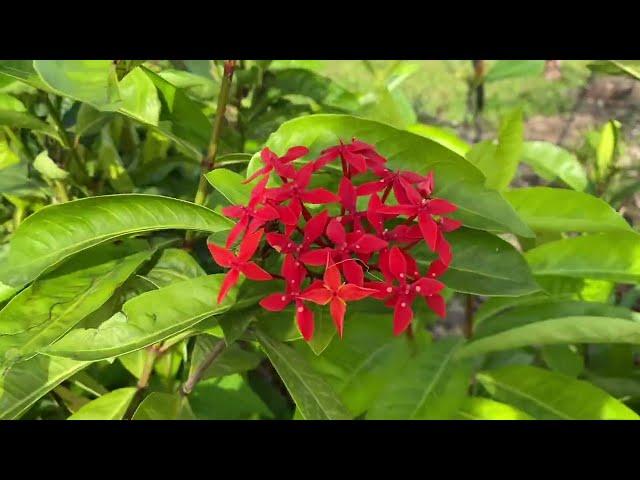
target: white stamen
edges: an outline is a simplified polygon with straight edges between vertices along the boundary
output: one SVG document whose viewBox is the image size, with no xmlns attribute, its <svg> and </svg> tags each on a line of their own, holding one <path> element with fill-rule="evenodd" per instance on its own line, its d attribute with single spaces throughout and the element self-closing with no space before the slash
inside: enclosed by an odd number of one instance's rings
<svg viewBox="0 0 640 480">
<path fill-rule="evenodd" d="M 404 273 L 400 273 L 399 276 L 400 278 L 404 278 L 405 274 Z"/>
<path fill-rule="evenodd" d="M 401 305 L 402 308 L 405 308 L 406 307 L 406 303 L 404 302 L 402 302 Z"/>
<path fill-rule="evenodd" d="M 386 290 L 389 294 L 390 293 L 393 291 L 393 288 L 391 287 L 387 287 Z"/>
<path fill-rule="evenodd" d="M 299 313 L 302 313 L 304 309 L 302 308 L 304 307 L 298 307 L 297 310 Z"/>
<path fill-rule="evenodd" d="M 421 287 L 420 286 L 416 286 L 415 288 L 416 292 L 420 292 L 421 291 Z"/>
<path fill-rule="evenodd" d="M 355 248 L 358 249 L 360 248 L 360 245 L 355 245 Z"/>
<path fill-rule="evenodd" d="M 286 296 L 282 296 L 281 299 L 281 301 L 286 301 Z"/>
</svg>

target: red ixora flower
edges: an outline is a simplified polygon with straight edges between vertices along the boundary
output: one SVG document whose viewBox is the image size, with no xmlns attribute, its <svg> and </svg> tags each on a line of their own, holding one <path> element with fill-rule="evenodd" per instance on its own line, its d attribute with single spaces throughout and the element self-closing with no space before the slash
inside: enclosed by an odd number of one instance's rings
<svg viewBox="0 0 640 480">
<path fill-rule="evenodd" d="M 462 225 L 448 216 L 458 208 L 444 199 L 433 198 L 434 184 L 433 171 L 424 174 L 388 168 L 386 159 L 370 144 L 352 138 L 352 143 L 344 143 L 324 149 L 318 157 L 296 169 L 292 162 L 309 155 L 309 148 L 294 145 L 281 156 L 266 148 L 260 153 L 264 165 L 243 183 L 259 178 L 246 205 L 225 206 L 222 213 L 237 220 L 228 237 L 225 248 L 209 243 L 210 251 L 216 263 L 228 270 L 218 294 L 218 303 L 223 300 L 242 274 L 250 280 L 284 282 L 279 292 L 268 295 L 258 303 L 267 311 L 284 312 L 289 305 L 294 307 L 294 318 L 304 339 L 312 340 L 314 331 L 314 315 L 307 302 L 328 307 L 339 335 L 343 337 L 347 303 L 360 300 L 381 301 L 393 310 L 393 332 L 398 335 L 407 330 L 414 316 L 413 305 L 417 297 L 423 297 L 430 309 L 443 318 L 446 313 L 446 303 L 440 292 L 446 286 L 437 278 L 446 272 L 453 260 L 453 250 L 445 236 Z M 341 162 L 342 174 L 338 181 L 325 182 L 330 176 L 324 174 L 322 188 L 310 188 L 313 175 L 335 161 Z M 437 255 L 423 276 L 411 250 L 423 242 Z M 263 268 L 271 254 L 283 256 L 280 274 L 270 273 Z M 273 175 L 282 185 L 267 189 L 267 183 Z M 241 238 L 237 256 L 229 248 Z M 266 241 L 259 250 L 264 235 Z"/>
<path fill-rule="evenodd" d="M 254 262 L 249 261 L 257 250 L 261 238 L 263 234 L 263 230 L 259 230 L 245 236 L 240 245 L 238 256 L 234 255 L 232 251 L 212 243 L 208 243 L 209 250 L 215 262 L 222 267 L 226 268 L 230 268 L 224 279 L 217 300 L 220 304 L 226 296 L 228 292 L 237 282 L 241 273 L 251 280 L 262 281 L 271 280 L 273 277 Z"/>
</svg>

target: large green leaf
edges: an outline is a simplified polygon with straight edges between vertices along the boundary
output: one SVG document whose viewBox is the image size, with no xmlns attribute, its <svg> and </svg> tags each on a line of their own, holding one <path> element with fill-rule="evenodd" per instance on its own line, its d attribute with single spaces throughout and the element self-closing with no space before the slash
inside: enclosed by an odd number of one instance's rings
<svg viewBox="0 0 640 480">
<path fill-rule="evenodd" d="M 225 199 L 232 205 L 244 205 L 248 204 L 252 189 L 252 185 L 243 184 L 244 178 L 239 174 L 230 170 L 222 168 L 217 168 L 206 174 L 205 176 L 211 185 L 222 194 Z"/>
<path fill-rule="evenodd" d="M 501 401 L 514 405 L 537 419 L 590 420 L 604 420 L 615 419 L 636 420 L 640 418 L 635 412 L 602 390 L 587 382 L 578 380 L 556 373 L 534 367 L 519 365 L 478 373 L 477 378 L 492 396 Z"/>
<path fill-rule="evenodd" d="M 424 174 L 429 171 L 435 171 L 436 195 L 452 201 L 460 208 L 456 215 L 469 227 L 499 231 L 509 231 L 530 238 L 533 234 L 498 192 L 487 189 L 484 185 L 485 178 L 479 170 L 455 152 L 430 139 L 377 122 L 345 115 L 311 115 L 291 120 L 282 124 L 278 130 L 270 136 L 266 145 L 280 155 L 292 146 L 303 145 L 310 149 L 310 155 L 306 158 L 313 158 L 319 154 L 322 149 L 338 144 L 340 140 L 349 141 L 353 137 L 374 145 L 387 159 L 391 168 L 411 170 Z M 257 153 L 249 164 L 248 175 L 258 169 L 261 164 Z"/>
<path fill-rule="evenodd" d="M 539 289 L 524 258 L 511 244 L 494 235 L 484 232 L 464 228 L 446 235 L 452 246 L 453 252 L 453 258 L 450 268 L 442 277 L 442 281 L 450 288 L 459 292 L 490 296 L 518 296 L 535 292 Z M 425 258 L 427 254 L 426 247 L 421 245 L 415 252 L 418 263 L 426 267 L 430 263 Z"/>
<path fill-rule="evenodd" d="M 465 157 L 467 153 L 471 148 L 469 144 L 454 133 L 444 129 L 430 125 L 422 124 L 415 124 L 410 126 L 406 129 L 411 132 L 428 138 L 438 143 L 455 152 L 460 156 Z"/>
<path fill-rule="evenodd" d="M 486 177 L 486 186 L 496 190 L 503 190 L 508 186 L 515 175 L 521 157 L 523 144 L 523 133 L 524 129 L 522 117 L 522 110 L 518 108 L 511 112 L 502 119 L 497 142 L 487 141 L 480 143 L 468 151 L 466 158 L 480 169 Z"/>
<path fill-rule="evenodd" d="M 522 155 L 522 160 L 532 166 L 535 172 L 548 181 L 552 181 L 557 177 L 569 186 L 575 190 L 582 191 L 586 188 L 588 182 L 585 170 L 574 154 L 550 142 L 538 141 L 529 141 L 524 143 Z"/>
<path fill-rule="evenodd" d="M 550 319 L 532 323 L 478 339 L 464 346 L 460 351 L 460 358 L 492 352 L 517 348 L 529 345 L 550 345 L 580 343 L 621 343 L 640 344 L 640 322 L 633 321 L 620 318 L 580 316 L 572 316 L 561 318 Z"/>
<path fill-rule="evenodd" d="M 86 404 L 67 419 L 69 420 L 121 420 L 125 414 L 136 393 L 136 388 L 128 387 L 114 390 Z"/>
<path fill-rule="evenodd" d="M 9 285 L 19 287 L 35 279 L 45 271 L 78 252 L 90 247 L 119 237 L 156 230 L 179 229 L 199 230 L 213 232 L 228 229 L 232 223 L 220 215 L 204 207 L 173 198 L 149 195 L 128 194 L 86 198 L 44 208 L 27 218 L 13 236 L 8 256 L 0 268 L 0 281 Z"/>
<path fill-rule="evenodd" d="M 194 258 L 189 253 L 182 249 L 174 248 L 168 248 L 163 250 L 161 256 L 151 270 L 144 277 L 159 287 L 163 287 L 177 282 L 206 275 L 206 273 Z"/>
<path fill-rule="evenodd" d="M 621 215 L 611 208 L 607 203 L 596 197 L 584 193 L 566 189 L 539 187 L 515 189 L 504 193 L 505 197 L 511 204 L 525 222 L 535 231 L 572 232 L 570 231 L 587 232 L 628 231 L 632 229 Z"/>
<path fill-rule="evenodd" d="M 42 133 L 56 140 L 61 143 L 59 135 L 55 128 L 47 123 L 28 113 L 15 111 L 0 110 L 0 126 L 6 126 L 14 128 L 26 129 Z"/>
<path fill-rule="evenodd" d="M 212 420 L 237 420 L 267 418 L 273 418 L 273 414 L 261 399 L 251 388 L 245 379 L 239 373 L 219 378 L 210 379 L 199 382 L 189 397 L 192 409 L 197 419 Z"/>
<path fill-rule="evenodd" d="M 81 362 L 64 358 L 51 358 L 39 355 L 29 360 L 15 365 L 0 375 L 0 419 L 16 419 L 26 412 L 31 405 L 65 380 L 87 366 L 91 362 Z"/>
<path fill-rule="evenodd" d="M 386 385 L 402 372 L 412 353 L 412 345 L 403 337 L 393 336 L 391 314 L 375 314 L 358 312 L 348 314 L 345 324 L 345 334 L 343 339 L 334 341 L 318 356 L 310 351 L 309 347 L 302 342 L 296 342 L 296 347 L 307 359 L 313 368 L 327 380 L 339 395 L 345 405 L 355 416 L 359 416 L 369 408 Z"/>
<path fill-rule="evenodd" d="M 460 363 L 455 360 L 455 353 L 462 342 L 460 338 L 448 338 L 433 343 L 427 346 L 406 364 L 403 370 L 387 387 L 379 396 L 367 414 L 368 419 L 448 419 L 454 415 L 464 400 L 469 383 L 469 365 L 465 362 Z"/>
<path fill-rule="evenodd" d="M 534 420 L 531 416 L 510 405 L 492 400 L 487 398 L 479 397 L 467 397 L 464 401 L 458 411 L 457 418 L 463 420 Z"/>
<path fill-rule="evenodd" d="M 143 348 L 168 338 L 185 330 L 201 321 L 214 315 L 218 315 L 229 309 L 235 300 L 235 289 L 231 292 L 219 306 L 216 302 L 216 296 L 225 275 L 215 274 L 175 283 L 163 288 L 147 292 L 133 298 L 125 303 L 122 310 L 97 328 L 77 329 L 73 330 L 42 352 L 51 355 L 83 360 L 99 360 L 121 355 Z"/>
<path fill-rule="evenodd" d="M 344 111 L 352 111 L 358 108 L 358 100 L 356 96 L 330 79 L 310 70 L 299 68 L 290 68 L 275 71 L 270 73 L 265 76 L 264 87 L 268 88 L 272 88 L 278 91 L 280 95 L 294 94 L 309 97 L 321 105 Z"/>
<path fill-rule="evenodd" d="M 551 275 L 582 278 L 590 278 L 608 280 L 619 282 L 640 282 L 640 235 L 632 232 L 611 232 L 564 239 L 544 244 L 526 252 L 525 256 L 535 275 Z"/>
<path fill-rule="evenodd" d="M 350 419 L 352 415 L 341 402 L 333 389 L 319 374 L 315 372 L 302 355 L 291 347 L 276 340 L 258 329 L 257 334 L 259 342 L 286 386 L 302 416 L 309 420 L 339 420 Z"/>
<path fill-rule="evenodd" d="M 67 96 L 90 104 L 99 109 L 106 110 L 114 110 L 118 108 L 120 99 L 115 68 L 112 60 L 33 60 L 33 66 L 44 83 L 60 95 Z"/>
<path fill-rule="evenodd" d="M 142 69 L 141 67 L 136 67 L 123 78 L 119 84 L 120 92 L 122 99 L 121 111 L 131 117 L 144 123 L 157 126 L 161 109 L 161 105 L 155 85 Z"/>
<path fill-rule="evenodd" d="M 133 415 L 132 420 L 194 420 L 195 417 L 191 409 L 187 398 L 176 394 L 157 392 L 151 392 L 140 404 Z"/>
<path fill-rule="evenodd" d="M 241 348 L 236 342 L 226 348 L 205 371 L 202 379 L 225 376 L 244 372 L 253 369 L 258 366 L 263 356 L 255 351 Z M 222 340 L 210 335 L 204 334 L 198 336 L 195 343 L 191 359 L 191 366 L 189 375 L 193 375 L 195 371 L 201 364 L 209 352 Z"/>
<path fill-rule="evenodd" d="M 118 287 L 146 260 L 150 257 L 152 252 L 146 248 L 146 242 L 133 241 L 117 245 L 108 245 L 85 252 L 75 257 L 52 275 L 40 279 L 13 298 L 0 312 L 0 364 L 4 361 L 20 361 L 36 354 L 38 350 L 47 346 L 65 334 L 86 316 L 96 310 L 110 298 Z"/>
</svg>

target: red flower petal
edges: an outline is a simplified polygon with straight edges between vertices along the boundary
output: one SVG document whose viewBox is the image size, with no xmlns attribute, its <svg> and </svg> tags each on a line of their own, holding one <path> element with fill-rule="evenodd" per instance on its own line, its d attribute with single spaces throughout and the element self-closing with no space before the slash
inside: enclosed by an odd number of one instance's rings
<svg viewBox="0 0 640 480">
<path fill-rule="evenodd" d="M 345 230 L 343 226 L 338 220 L 333 219 L 328 223 L 326 231 L 327 235 L 332 242 L 336 245 L 343 245 L 346 241 L 346 234 Z"/>
<path fill-rule="evenodd" d="M 333 297 L 333 293 L 329 290 L 323 286 L 317 287 L 313 287 L 313 284 L 310 288 L 300 294 L 299 297 L 300 299 L 310 301 L 314 303 L 322 305 L 326 305 Z"/>
<path fill-rule="evenodd" d="M 365 288 L 358 285 L 353 284 L 349 283 L 341 286 L 338 290 L 337 296 L 347 302 L 360 300 L 369 296 L 375 293 L 375 290 Z"/>
<path fill-rule="evenodd" d="M 330 312 L 339 334 L 340 338 L 344 337 L 343 336 L 344 322 L 344 318 L 346 310 L 346 303 L 336 296 L 331 302 L 330 307 Z"/>
<path fill-rule="evenodd" d="M 241 242 L 238 256 L 238 260 L 243 261 L 247 261 L 253 256 L 256 251 L 258 247 L 263 234 L 263 230 L 258 230 L 254 232 L 246 235 Z"/>
<path fill-rule="evenodd" d="M 222 302 L 227 295 L 230 289 L 237 284 L 239 276 L 239 271 L 235 269 L 231 269 L 225 276 L 220 289 L 217 300 L 218 304 Z"/>
<path fill-rule="evenodd" d="M 424 212 L 419 215 L 419 223 L 420 229 L 427 244 L 432 251 L 436 250 L 438 235 L 438 225 L 429 214 Z"/>
<path fill-rule="evenodd" d="M 446 217 L 441 219 L 441 230 L 445 232 L 450 232 L 456 230 L 462 226 L 462 222 L 447 218 Z"/>
<path fill-rule="evenodd" d="M 255 172 L 248 178 L 241 183 L 245 184 L 252 182 L 255 178 L 256 178 L 263 175 L 268 174 L 272 169 L 271 165 L 266 167 L 263 167 L 258 170 Z"/>
<path fill-rule="evenodd" d="M 356 205 L 356 190 L 351 182 L 348 178 L 344 177 L 340 180 L 339 189 L 339 195 L 341 204 L 346 210 L 351 212 L 355 211 Z"/>
<path fill-rule="evenodd" d="M 278 213 L 278 217 L 283 224 L 288 225 L 297 225 L 300 216 L 296 214 L 289 206 L 283 205 L 277 205 L 275 207 Z"/>
<path fill-rule="evenodd" d="M 274 293 L 260 300 L 259 304 L 267 310 L 272 311 L 280 311 L 284 309 L 291 301 L 291 297 L 288 295 L 280 293 Z"/>
<path fill-rule="evenodd" d="M 274 207 L 269 205 L 266 205 L 260 209 L 255 211 L 254 217 L 258 218 L 264 221 L 269 221 L 274 220 L 279 218 L 280 216 L 278 212 Z"/>
<path fill-rule="evenodd" d="M 225 268 L 229 268 L 236 259 L 236 258 L 230 250 L 224 248 L 212 243 L 208 243 L 207 245 L 210 252 L 212 256 L 214 261 L 220 266 Z"/>
<path fill-rule="evenodd" d="M 430 267 L 427 273 L 427 277 L 437 277 L 439 276 L 448 270 L 448 264 L 443 263 L 439 258 L 431 263 Z"/>
<path fill-rule="evenodd" d="M 310 250 L 301 254 L 299 258 L 301 262 L 306 265 L 313 266 L 325 266 L 327 259 L 327 254 L 331 254 L 332 249 L 326 248 L 321 248 L 323 249 Z"/>
<path fill-rule="evenodd" d="M 446 303 L 444 299 L 441 295 L 432 295 L 434 296 L 424 297 L 428 305 L 436 314 L 442 318 L 446 318 Z"/>
<path fill-rule="evenodd" d="M 316 215 L 309 220 L 304 228 L 304 241 L 307 245 L 313 242 L 323 234 L 328 218 L 328 212 L 325 210 Z"/>
<path fill-rule="evenodd" d="M 407 272 L 406 269 L 407 269 L 406 260 L 401 250 L 397 247 L 393 247 L 390 251 L 388 260 L 389 268 L 390 273 L 397 279 L 404 280 Z"/>
<path fill-rule="evenodd" d="M 271 280 L 273 277 L 267 272 L 253 262 L 249 262 L 241 265 L 239 269 L 246 277 L 252 280 L 259 281 L 264 281 Z"/>
<path fill-rule="evenodd" d="M 304 202 L 314 204 L 325 204 L 339 202 L 340 200 L 338 196 L 331 192 L 323 188 L 319 188 L 306 192 L 302 192 L 300 195 L 300 199 Z"/>
<path fill-rule="evenodd" d="M 444 284 L 434 279 L 430 278 L 421 278 L 413 284 L 416 293 L 422 296 L 430 296 L 438 294 L 444 287 Z"/>
<path fill-rule="evenodd" d="M 366 158 L 360 154 L 354 153 L 346 149 L 343 152 L 343 156 L 346 161 L 354 168 L 357 173 L 361 173 L 367 170 L 366 162 Z"/>
<path fill-rule="evenodd" d="M 350 259 L 341 263 L 342 271 L 346 280 L 350 283 L 362 286 L 364 281 L 364 273 L 362 268 L 358 262 L 352 259 Z"/>
<path fill-rule="evenodd" d="M 293 242 L 288 237 L 283 234 L 274 232 L 266 233 L 266 240 L 277 252 L 285 251 L 288 244 Z"/>
<path fill-rule="evenodd" d="M 356 194 L 359 196 L 364 196 L 381 191 L 391 182 L 386 179 L 381 179 L 375 181 L 364 183 L 356 187 Z"/>
<path fill-rule="evenodd" d="M 337 291 L 341 284 L 341 276 L 340 272 L 338 268 L 335 264 L 328 262 L 323 278 L 325 286 L 334 291 Z"/>
<path fill-rule="evenodd" d="M 441 199 L 431 199 L 428 204 L 428 209 L 431 214 L 436 215 L 441 215 L 455 212 L 457 210 L 457 206 L 445 200 Z"/>
<path fill-rule="evenodd" d="M 227 206 L 223 208 L 222 207 L 222 212 L 225 216 L 233 218 L 240 218 L 245 214 L 245 210 L 243 206 L 237 205 L 230 205 L 232 206 Z"/>
<path fill-rule="evenodd" d="M 284 163 L 288 163 L 299 158 L 303 157 L 309 153 L 309 148 L 302 146 L 296 146 L 288 149 L 288 151 L 279 159 Z"/>
<path fill-rule="evenodd" d="M 314 316 L 312 311 L 306 306 L 302 302 L 298 302 L 296 309 L 296 321 L 299 329 L 303 337 L 306 341 L 310 341 L 312 339 L 314 330 Z"/>
<path fill-rule="evenodd" d="M 410 205 L 397 205 L 393 206 L 385 206 L 378 209 L 377 213 L 392 215 L 413 215 L 417 214 L 418 210 L 416 206 Z"/>
<path fill-rule="evenodd" d="M 367 254 L 380 250 L 388 245 L 388 242 L 377 237 L 371 234 L 363 234 L 359 239 L 354 245 L 355 251 L 360 253 Z"/>
<path fill-rule="evenodd" d="M 413 312 L 409 304 L 408 300 L 404 297 L 400 297 L 396 302 L 394 310 L 393 327 L 394 335 L 399 335 L 405 331 L 411 322 L 413 318 Z"/>
<path fill-rule="evenodd" d="M 246 215 L 241 218 L 239 222 L 235 224 L 233 228 L 230 231 L 226 243 L 226 247 L 229 248 L 233 245 L 238 237 L 246 230 L 249 223 L 249 216 Z"/>
</svg>

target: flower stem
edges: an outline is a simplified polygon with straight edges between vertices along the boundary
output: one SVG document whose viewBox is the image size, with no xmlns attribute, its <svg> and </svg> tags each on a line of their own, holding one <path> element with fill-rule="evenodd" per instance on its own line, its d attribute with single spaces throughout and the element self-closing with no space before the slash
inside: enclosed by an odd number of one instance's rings
<svg viewBox="0 0 640 480">
<path fill-rule="evenodd" d="M 202 378 L 207 370 L 219 356 L 223 353 L 226 348 L 226 344 L 224 340 L 220 340 L 212 349 L 196 369 L 189 377 L 180 389 L 180 393 L 183 397 L 189 395 L 193 390 L 197 384 Z"/>
<path fill-rule="evenodd" d="M 216 160 L 225 111 L 229 99 L 230 89 L 236 62 L 235 60 L 226 60 L 224 64 L 224 73 L 218 97 L 217 107 L 212 132 L 212 134 L 207 153 L 201 160 L 201 174 L 194 202 L 199 205 L 203 205 L 206 199 L 208 187 L 208 182 L 204 174 L 214 168 Z M 188 231 L 185 238 L 186 243 L 190 243 L 193 238 L 194 232 Z"/>
</svg>

